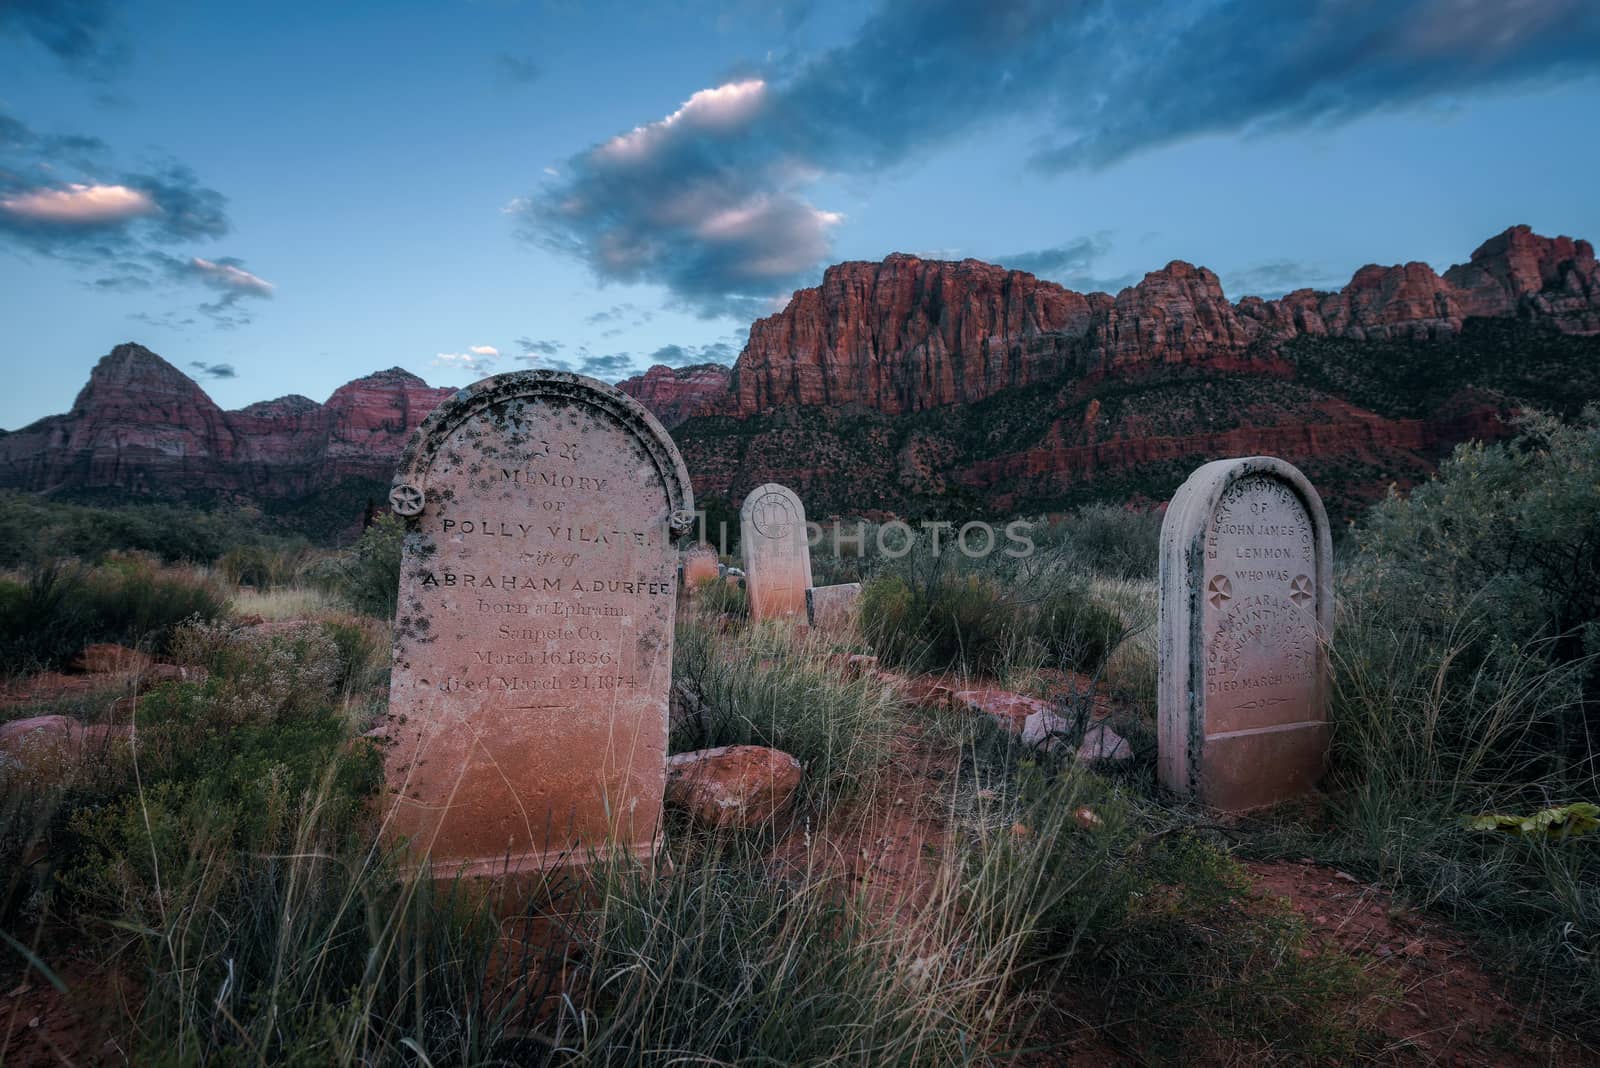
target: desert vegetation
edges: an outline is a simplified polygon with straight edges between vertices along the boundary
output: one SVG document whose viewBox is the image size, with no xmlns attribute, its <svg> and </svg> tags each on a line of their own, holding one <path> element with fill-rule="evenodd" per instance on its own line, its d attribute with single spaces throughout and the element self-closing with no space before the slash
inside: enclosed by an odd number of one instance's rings
<svg viewBox="0 0 1600 1068">
<path fill-rule="evenodd" d="M 342 551 L 164 521 L 118 528 L 101 513 L 4 498 L 0 525 L 52 524 L 0 581 L 0 633 L 7 673 L 0 724 L 61 715 L 84 729 L 47 753 L 0 754 L 0 952 L 6 959 L 0 1062 L 59 1056 L 81 1063 L 560 1064 L 979 1064 L 1067 1058 L 1134 1063 L 1425 1063 L 1442 1048 L 1465 1003 L 1443 1000 L 1426 1021 L 1403 1016 L 1413 975 L 1397 963 L 1447 947 L 1465 998 L 1502 998 L 1468 1052 L 1514 1063 L 1576 1063 L 1588 1055 L 1600 993 L 1600 840 L 1583 805 L 1600 800 L 1591 734 L 1600 695 L 1600 413 L 1528 420 L 1512 442 L 1460 447 L 1432 482 L 1377 505 L 1340 544 L 1332 775 L 1313 804 L 1228 821 L 1162 794 L 1154 782 L 1156 514 L 1100 505 L 1037 523 L 1030 555 L 935 553 L 925 532 L 903 553 L 882 553 L 874 528 L 858 553 L 816 555 L 818 576 L 865 583 L 858 630 L 823 634 L 750 621 L 738 587 L 718 582 L 679 608 L 674 665 L 672 750 L 755 743 L 793 754 L 806 768 L 797 805 L 756 829 L 711 831 L 671 812 L 660 857 L 591 856 L 583 880 L 484 886 L 405 872 L 381 825 L 382 750 L 366 735 L 384 708 L 401 527 L 386 519 Z M 997 685 L 1058 708 L 1073 735 L 1040 750 L 947 695 Z M 1358 893 L 1404 939 L 1394 959 L 1335 938 L 1325 915 L 1333 895 L 1277 891 L 1288 877 Z M 1129 760 L 1093 767 L 1072 755 L 1093 710 L 1129 741 Z M 141 655 L 109 671 L 67 673 L 80 650 L 113 642 Z"/>
</svg>

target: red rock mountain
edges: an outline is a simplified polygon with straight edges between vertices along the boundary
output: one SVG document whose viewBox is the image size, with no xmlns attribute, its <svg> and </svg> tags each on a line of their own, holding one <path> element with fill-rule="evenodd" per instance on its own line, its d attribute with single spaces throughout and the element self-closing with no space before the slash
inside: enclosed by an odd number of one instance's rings
<svg viewBox="0 0 1600 1068">
<path fill-rule="evenodd" d="M 237 493 L 265 497 L 297 497 L 356 477 L 388 482 L 402 446 L 416 426 L 452 390 L 429 388 L 421 379 L 398 368 L 380 372 L 339 387 L 324 405 L 295 394 L 233 411 L 223 410 L 189 377 L 141 345 L 130 343 L 117 346 L 96 365 L 70 411 L 0 436 L 0 485 L 37 491 L 111 489 L 158 496 L 190 496 L 199 493 Z"/>
<path fill-rule="evenodd" d="M 1295 291 L 1275 300 L 1228 300 L 1211 270 L 1175 261 L 1118 294 L 1077 293 L 1031 275 L 972 260 L 945 263 L 903 255 L 830 267 L 818 287 L 798 291 L 782 312 L 756 322 L 734 367 L 654 368 L 618 385 L 654 410 L 680 441 L 699 493 L 732 497 L 769 478 L 793 484 L 822 510 L 1050 509 L 1089 496 L 1162 499 L 1196 460 L 1255 451 L 1276 451 L 1358 499 L 1424 476 L 1443 450 L 1461 439 L 1505 432 L 1505 418 L 1522 403 L 1565 409 L 1600 396 L 1600 270 L 1588 241 L 1543 237 L 1520 225 L 1492 238 L 1441 276 L 1424 263 L 1364 267 L 1338 292 Z M 287 500 L 336 489 L 353 479 L 386 484 L 407 436 L 449 391 L 395 368 L 341 386 L 323 405 L 297 395 L 223 411 L 191 379 L 143 347 L 126 343 L 100 361 L 70 412 L 0 436 L 0 487 L 67 492 L 102 490 L 157 496 L 232 495 Z"/>
</svg>

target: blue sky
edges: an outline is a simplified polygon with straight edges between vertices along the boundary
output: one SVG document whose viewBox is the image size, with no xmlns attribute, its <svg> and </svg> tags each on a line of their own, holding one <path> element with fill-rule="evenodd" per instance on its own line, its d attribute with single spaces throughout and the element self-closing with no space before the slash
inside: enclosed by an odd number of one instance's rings
<svg viewBox="0 0 1600 1068">
<path fill-rule="evenodd" d="M 657 362 L 732 361 L 752 322 L 834 262 L 905 252 L 1006 262 L 1081 289 L 1117 289 L 1175 258 L 1212 266 L 1232 296 L 1341 285 L 1359 265 L 1421 259 L 1443 269 L 1510 224 L 1595 239 L 1599 234 L 1600 5 L 1590 0 L 1314 0 L 1304 3 L 1161 0 L 894 0 L 862 5 L 724 0 L 660 4 L 519 0 L 247 5 L 94 0 L 0 0 L 0 347 L 9 366 L 0 424 L 10 429 L 68 407 L 96 359 L 120 341 L 139 340 L 193 375 L 227 408 L 295 392 L 320 400 L 348 379 L 397 364 L 441 385 L 532 365 L 561 365 L 613 380 Z"/>
</svg>

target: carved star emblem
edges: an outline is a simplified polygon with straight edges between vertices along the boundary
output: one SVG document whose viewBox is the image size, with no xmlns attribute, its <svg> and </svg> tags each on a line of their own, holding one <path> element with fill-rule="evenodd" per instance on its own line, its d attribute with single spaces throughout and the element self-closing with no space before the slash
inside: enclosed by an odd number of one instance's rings
<svg viewBox="0 0 1600 1068">
<path fill-rule="evenodd" d="M 1219 575 L 1212 578 L 1208 585 L 1208 598 L 1213 606 L 1219 609 L 1228 601 L 1232 599 L 1231 581 L 1225 576 Z"/>
<path fill-rule="evenodd" d="M 1290 597 L 1298 604 L 1303 605 L 1313 599 L 1315 595 L 1311 579 L 1306 575 L 1302 574 L 1295 577 L 1290 583 Z"/>
</svg>

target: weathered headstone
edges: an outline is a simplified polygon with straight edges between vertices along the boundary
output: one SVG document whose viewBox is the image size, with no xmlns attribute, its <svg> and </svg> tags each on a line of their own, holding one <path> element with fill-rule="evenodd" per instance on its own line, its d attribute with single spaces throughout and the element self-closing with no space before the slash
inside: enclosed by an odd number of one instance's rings
<svg viewBox="0 0 1600 1068">
<path fill-rule="evenodd" d="M 1333 620 L 1330 535 L 1324 508 L 1314 488 L 1297 468 L 1273 457 L 1212 461 L 1196 470 L 1173 497 L 1161 530 L 1159 597 L 1159 774 L 1165 787 L 1219 809 L 1238 812 L 1304 795 L 1324 772 L 1327 752 L 1327 643 Z"/>
<path fill-rule="evenodd" d="M 806 619 L 806 590 L 811 587 L 811 573 L 804 508 L 796 494 L 781 484 L 769 483 L 756 487 L 746 498 L 741 509 L 741 545 L 744 559 L 751 620 L 791 616 Z"/>
<path fill-rule="evenodd" d="M 687 591 L 692 591 L 700 585 L 715 581 L 719 578 L 719 560 L 716 550 L 704 544 L 698 544 L 684 551 L 682 555 L 682 566 L 683 588 Z"/>
<path fill-rule="evenodd" d="M 862 587 L 860 582 L 809 588 L 806 592 L 808 619 L 810 625 L 824 631 L 834 631 L 848 629 L 856 620 L 857 606 Z"/>
<path fill-rule="evenodd" d="M 409 521 L 403 548 L 388 723 L 391 832 L 408 839 L 414 861 L 431 855 L 437 876 L 527 871 L 579 859 L 590 849 L 654 850 L 664 789 L 676 574 L 674 540 L 693 525 L 691 488 L 681 457 L 660 424 L 633 399 L 602 383 L 573 374 L 539 370 L 500 375 L 481 381 L 444 402 L 419 428 L 402 459 L 391 495 L 392 508 Z"/>
</svg>

